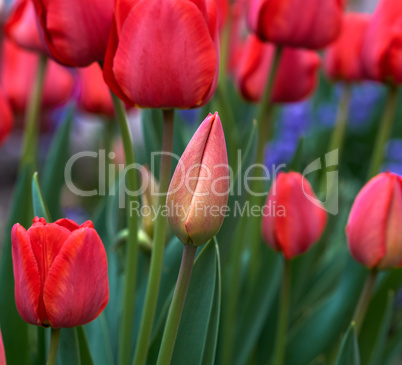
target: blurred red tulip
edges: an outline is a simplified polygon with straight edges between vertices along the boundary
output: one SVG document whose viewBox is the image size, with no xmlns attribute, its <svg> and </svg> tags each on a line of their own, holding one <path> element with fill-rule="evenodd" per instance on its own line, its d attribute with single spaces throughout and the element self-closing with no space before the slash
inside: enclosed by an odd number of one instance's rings
<svg viewBox="0 0 402 365">
<path fill-rule="evenodd" d="M 295 172 L 285 173 L 281 172 L 273 184 L 269 193 L 263 213 L 262 226 L 262 234 L 264 241 L 276 251 L 282 251 L 286 259 L 291 259 L 307 251 L 313 244 L 319 240 L 324 230 L 327 219 L 327 214 L 323 207 L 315 205 L 308 197 L 315 199 L 315 196 L 310 184 L 301 174 Z"/>
<path fill-rule="evenodd" d="M 0 365 L 6 365 L 6 360 L 4 346 L 2 338 L 1 329 L 0 332 Z"/>
<path fill-rule="evenodd" d="M 357 196 L 352 207 L 347 224 L 346 231 L 349 249 L 353 257 L 359 262 L 369 268 L 376 268 L 380 269 L 400 266 L 402 262 L 402 237 L 401 233 L 402 209 L 402 177 L 388 172 L 379 174 L 368 182 L 362 189 Z"/>
<path fill-rule="evenodd" d="M 227 0 L 216 0 L 218 14 L 219 22 L 219 29 L 222 29 L 224 26 L 227 20 L 229 12 L 229 1 Z"/>
<path fill-rule="evenodd" d="M 363 67 L 361 54 L 363 46 L 363 43 L 370 20 L 370 14 L 354 13 L 349 13 L 344 16 L 343 21 L 342 33 L 336 42 L 332 43 L 327 50 L 325 57 L 324 67 L 327 74 L 332 80 L 340 80 L 350 82 L 364 81 L 366 77 Z"/>
<path fill-rule="evenodd" d="M 363 66 L 368 76 L 372 79 L 378 81 L 400 83 L 402 82 L 402 2 L 391 0 L 380 0 L 369 24 L 363 46 Z"/>
<path fill-rule="evenodd" d="M 229 194 L 229 172 L 225 139 L 218 113 L 209 114 L 197 130 L 184 152 L 176 168 L 170 184 L 166 203 L 169 213 L 168 217 L 171 228 L 178 238 L 185 244 L 199 246 L 205 243 L 216 235 L 222 225 Z"/>
<path fill-rule="evenodd" d="M 8 136 L 12 129 L 13 123 L 13 118 L 10 106 L 9 105 L 8 101 L 0 87 L 0 146 L 5 140 Z"/>
<path fill-rule="evenodd" d="M 92 321 L 100 314 L 108 303 L 109 295 L 106 253 L 102 242 L 94 228 L 92 222 L 88 221 L 80 226 L 73 221 L 66 219 L 61 219 L 53 223 L 48 223 L 42 218 L 35 218 L 33 224 L 27 231 L 19 224 L 14 225 L 12 231 L 12 250 L 15 284 L 15 299 L 18 312 L 25 321 L 34 325 L 51 326 L 55 328 L 80 326 Z"/>
<path fill-rule="evenodd" d="M 294 102 L 302 100 L 311 94 L 316 87 L 320 62 L 320 58 L 316 52 L 302 49 L 285 48 L 282 53 L 278 70 L 275 78 L 275 82 L 272 97 L 272 102 Z M 244 98 L 250 101 L 256 102 L 260 101 L 264 92 L 272 64 L 274 53 L 274 45 L 262 42 L 254 35 L 250 35 L 244 47 L 242 55 L 237 68 L 235 78 L 239 89 Z"/>
<path fill-rule="evenodd" d="M 25 110 L 28 102 L 38 67 L 39 55 L 24 50 L 18 47 L 9 41 L 5 41 L 3 51 L 0 74 L 0 85 L 2 85 L 5 93 L 9 100 L 13 109 L 20 112 Z M 46 75 L 42 100 L 42 107 L 49 109 L 66 102 L 71 95 L 74 84 L 74 79 L 70 71 L 52 61 L 49 60 L 47 67 Z"/>
<path fill-rule="evenodd" d="M 343 0 L 251 0 L 249 19 L 249 23 L 251 28 L 262 40 L 271 42 L 278 45 L 296 47 L 315 49 L 319 49 L 325 47 L 336 39 L 340 33 L 343 5 Z"/>
<path fill-rule="evenodd" d="M 79 69 L 78 72 L 82 88 L 79 103 L 82 109 L 90 113 L 96 114 L 100 114 L 112 117 L 114 116 L 114 107 L 109 89 L 104 80 L 101 68 L 98 64 L 94 64 L 86 68 Z"/>
<path fill-rule="evenodd" d="M 42 52 L 50 55 L 49 49 L 44 39 L 43 33 L 37 18 L 32 0 L 18 0 L 14 5 L 10 14 L 4 27 L 4 31 L 7 37 L 10 39 L 20 47 L 30 50 Z"/>
<path fill-rule="evenodd" d="M 67 66 L 76 67 L 84 67 L 89 65 L 94 62 L 103 62 L 105 54 L 112 23 L 114 0 L 93 0 L 89 1 L 75 0 L 33 0 L 37 14 L 44 33 L 45 39 L 53 56 L 58 62 Z"/>
<path fill-rule="evenodd" d="M 114 25 L 108 46 L 104 67 L 104 74 L 107 84 L 122 100 L 140 107 L 163 108 L 187 108 L 198 107 L 207 103 L 214 93 L 219 73 L 218 22 L 215 0 L 176 0 L 140 0 L 136 1 L 118 0 L 116 4 Z"/>
</svg>

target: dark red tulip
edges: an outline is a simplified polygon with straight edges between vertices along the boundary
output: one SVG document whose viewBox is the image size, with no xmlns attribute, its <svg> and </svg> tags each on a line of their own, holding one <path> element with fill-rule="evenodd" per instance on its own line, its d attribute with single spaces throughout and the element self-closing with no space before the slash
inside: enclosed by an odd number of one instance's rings
<svg viewBox="0 0 402 365">
<path fill-rule="evenodd" d="M 321 236 L 324 230 L 327 219 L 327 214 L 323 207 L 314 204 L 308 197 L 315 199 L 315 196 L 310 184 L 301 174 L 295 172 L 285 173 L 281 172 L 278 176 L 270 190 L 263 213 L 262 226 L 262 235 L 265 242 L 275 250 L 283 252 L 286 259 L 291 259 L 307 251 Z"/>
<path fill-rule="evenodd" d="M 30 50 L 42 52 L 48 54 L 50 53 L 49 49 L 44 39 L 43 33 L 37 18 L 32 0 L 18 0 L 14 5 L 10 14 L 4 27 L 4 31 L 7 37 L 10 39 L 20 47 Z"/>
<path fill-rule="evenodd" d="M 10 101 L 12 108 L 17 111 L 24 111 L 27 105 L 38 68 L 39 55 L 33 53 L 20 48 L 9 41 L 5 41 L 4 44 L 0 73 L 0 83 L 3 87 L 6 95 Z M 42 107 L 49 109 L 66 102 L 70 98 L 74 84 L 74 79 L 70 71 L 50 60 L 48 62 L 42 99 Z"/>
<path fill-rule="evenodd" d="M 363 46 L 363 43 L 370 20 L 370 14 L 354 13 L 349 13 L 344 16 L 343 21 L 342 33 L 336 42 L 332 43 L 327 50 L 325 57 L 324 67 L 327 74 L 332 80 L 340 80 L 350 82 L 362 81 L 366 79 L 366 75 L 363 67 L 361 54 Z"/>
<path fill-rule="evenodd" d="M 336 39 L 340 33 L 343 4 L 343 0 L 251 0 L 249 19 L 250 26 L 254 33 L 258 35 L 262 40 L 271 42 L 278 45 L 304 48 L 319 49 L 328 45 Z"/>
<path fill-rule="evenodd" d="M 98 64 L 93 64 L 93 65 L 78 70 L 79 77 L 81 82 L 81 95 L 79 101 L 81 108 L 89 113 L 107 115 L 105 116 L 114 117 L 114 108 L 111 96 L 110 91 L 103 78 L 102 70 Z"/>
<path fill-rule="evenodd" d="M 353 257 L 359 262 L 369 268 L 375 268 L 379 269 L 397 267 L 402 264 L 402 237 L 401 233 L 402 211 L 402 177 L 388 172 L 379 174 L 368 182 L 359 193 L 355 200 L 350 213 L 346 229 L 349 249 Z"/>
<path fill-rule="evenodd" d="M 385 82 L 402 83 L 402 2 L 391 0 L 380 0 L 369 24 L 363 46 L 362 58 L 365 71 L 370 79 Z"/>
<path fill-rule="evenodd" d="M 3 143 L 8 136 L 12 129 L 13 123 L 13 119 L 11 109 L 7 100 L 0 87 L 0 145 Z"/>
<path fill-rule="evenodd" d="M 282 53 L 272 95 L 272 102 L 293 102 L 302 100 L 311 94 L 314 90 L 317 83 L 318 71 L 320 64 L 320 58 L 316 52 L 302 49 L 285 48 Z M 254 35 L 250 35 L 243 49 L 242 55 L 237 68 L 235 78 L 239 89 L 244 98 L 250 101 L 256 102 L 260 101 L 264 92 L 268 79 L 272 64 L 274 52 L 274 45 L 262 42 Z"/>
<path fill-rule="evenodd" d="M 198 107 L 208 102 L 215 91 L 219 70 L 218 37 L 218 17 L 215 0 L 176 0 L 139 0 L 133 1 L 117 0 L 115 10 L 115 17 L 104 66 L 105 81 L 122 100 L 140 107 L 163 108 L 187 108 Z"/>
<path fill-rule="evenodd" d="M 44 33 L 44 36 L 53 57 L 60 63 L 67 66 L 76 67 L 84 67 L 89 65 L 94 62 L 103 62 L 105 55 L 107 45 L 113 17 L 113 12 L 114 0 L 93 0 L 89 1 L 75 0 L 33 0 L 37 14 Z"/>
<path fill-rule="evenodd" d="M 92 222 L 88 221 L 80 226 L 73 221 L 66 219 L 61 219 L 53 223 L 48 223 L 42 218 L 35 218 L 32 226 L 27 230 L 19 224 L 14 225 L 12 231 L 12 250 L 15 284 L 15 299 L 18 312 L 25 321 L 34 325 L 51 326 L 55 328 L 80 326 L 92 321 L 102 312 L 108 302 L 109 294 L 106 253 L 102 242 L 94 228 Z"/>
</svg>

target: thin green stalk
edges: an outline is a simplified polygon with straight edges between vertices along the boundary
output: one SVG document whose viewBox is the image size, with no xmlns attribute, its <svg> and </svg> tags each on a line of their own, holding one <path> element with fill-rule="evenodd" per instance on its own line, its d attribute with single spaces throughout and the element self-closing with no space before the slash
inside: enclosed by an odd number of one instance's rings
<svg viewBox="0 0 402 365">
<path fill-rule="evenodd" d="M 223 365 L 231 365 L 233 362 L 233 353 L 235 334 L 233 324 L 236 323 L 237 303 L 240 290 L 239 282 L 241 265 L 241 259 L 243 251 L 247 242 L 256 247 L 257 243 L 251 242 L 256 240 L 246 239 L 247 229 L 247 217 L 243 216 L 240 221 L 240 229 L 236 232 L 235 239 L 233 246 L 233 254 L 229 269 L 231 274 L 230 286 L 226 309 L 223 313 L 222 346 L 222 354 L 221 360 Z M 265 91 L 258 111 L 257 118 L 258 141 L 255 164 L 264 164 L 264 152 L 265 142 L 271 137 L 273 129 L 273 124 L 271 119 L 272 111 L 271 96 L 281 53 L 281 48 L 277 48 L 275 52 L 273 63 Z M 264 180 L 253 180 L 248 198 L 252 207 L 260 202 L 263 188 Z M 254 177 L 260 177 L 257 168 L 254 168 Z M 260 219 L 254 219 L 255 225 L 259 223 Z M 251 232 L 259 232 L 259 227 L 253 227 L 257 229 Z M 257 250 L 251 247 L 252 251 L 256 254 Z"/>
<path fill-rule="evenodd" d="M 362 325 L 371 299 L 372 294 L 374 290 L 378 275 L 378 270 L 371 270 L 367 278 L 361 294 L 353 316 L 355 323 L 356 334 L 358 335 L 360 331 Z"/>
<path fill-rule="evenodd" d="M 137 233 L 138 229 L 138 216 L 135 214 L 131 214 L 131 207 L 139 198 L 132 193 L 138 190 L 138 184 L 136 170 L 133 168 L 135 163 L 135 158 L 131 135 L 124 106 L 120 99 L 112 93 L 112 97 L 116 114 L 116 118 L 120 127 L 125 157 L 126 167 L 126 186 L 129 192 L 126 201 L 127 221 L 129 233 L 127 244 L 127 249 L 125 266 L 124 287 L 122 306 L 122 314 L 119 338 L 118 359 L 118 364 L 123 365 L 129 365 L 131 354 L 132 332 L 134 316 L 136 279 L 137 273 L 138 251 Z"/>
<path fill-rule="evenodd" d="M 135 350 L 134 365 L 144 365 L 146 361 L 148 352 L 150 338 L 154 321 L 161 276 L 166 233 L 166 219 L 163 214 L 159 214 L 156 218 L 152 252 L 149 276 L 138 339 Z M 163 113 L 164 126 L 162 148 L 162 156 L 160 168 L 160 184 L 158 204 L 158 213 L 160 209 L 166 203 L 166 193 L 170 183 L 172 159 L 171 153 L 173 146 L 174 122 L 174 110 L 164 110 Z"/>
<path fill-rule="evenodd" d="M 57 361 L 57 355 L 61 329 L 60 328 L 54 329 L 56 328 L 51 328 L 51 333 L 50 344 L 47 362 L 47 365 L 55 365 Z"/>
<path fill-rule="evenodd" d="M 170 365 L 172 357 L 177 335 L 178 330 L 183 309 L 190 281 L 192 271 L 194 264 L 195 255 L 197 250 L 197 246 L 185 245 L 184 246 L 181 264 L 175 290 L 168 314 L 160 349 L 158 356 L 157 365 Z"/>
<path fill-rule="evenodd" d="M 368 180 L 375 176 L 379 172 L 381 165 L 383 161 L 385 145 L 388 140 L 390 136 L 393 124 L 395 117 L 397 107 L 398 95 L 398 88 L 394 85 L 390 85 L 389 89 L 384 112 L 383 117 L 381 121 L 373 153 L 370 164 L 368 175 Z"/>
<path fill-rule="evenodd" d="M 38 138 L 38 120 L 39 116 L 46 70 L 47 60 L 47 56 L 41 55 L 39 59 L 38 69 L 29 101 L 25 117 L 25 128 L 21 159 L 20 164 L 20 168 L 23 166 L 32 165 L 34 171 L 37 160 Z"/>
<path fill-rule="evenodd" d="M 281 291 L 279 306 L 278 325 L 277 323 L 276 340 L 275 351 L 273 365 L 283 365 L 285 360 L 286 336 L 288 324 L 289 309 L 290 305 L 291 283 L 291 262 L 285 259 L 285 262 L 283 276 L 283 281 Z"/>
</svg>

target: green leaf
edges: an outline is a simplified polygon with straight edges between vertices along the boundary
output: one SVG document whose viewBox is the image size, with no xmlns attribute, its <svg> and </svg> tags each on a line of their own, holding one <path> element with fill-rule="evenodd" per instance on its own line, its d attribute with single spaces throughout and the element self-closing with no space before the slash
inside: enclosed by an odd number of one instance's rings
<svg viewBox="0 0 402 365">
<path fill-rule="evenodd" d="M 86 336 L 86 335 L 82 326 L 80 326 L 76 328 L 77 334 L 77 339 L 79 344 L 80 358 L 82 364 L 89 365 L 93 365 L 94 363 L 91 354 Z"/>
<path fill-rule="evenodd" d="M 75 328 L 61 328 L 60 339 L 57 358 L 57 363 L 61 365 L 68 365 L 72 364 L 79 365 L 87 365 L 81 363 L 80 350 L 77 329 Z"/>
<path fill-rule="evenodd" d="M 50 214 L 53 218 L 60 218 L 60 198 L 61 190 L 65 182 L 64 171 L 68 158 L 71 127 L 74 113 L 74 109 L 71 105 L 67 111 L 65 119 L 54 136 L 48 155 L 43 172 L 43 179 L 42 183 L 45 201 L 47 202 Z"/>
<path fill-rule="evenodd" d="M 352 323 L 349 328 L 344 337 L 342 341 L 341 347 L 338 354 L 337 360 L 335 365 L 360 365 L 359 349 L 355 329 L 355 325 L 356 324 Z"/>
<path fill-rule="evenodd" d="M 38 217 L 44 217 L 49 224 L 52 221 L 46 204 L 39 184 L 37 171 L 35 172 L 32 179 L 32 193 L 33 207 L 34 215 Z"/>
</svg>

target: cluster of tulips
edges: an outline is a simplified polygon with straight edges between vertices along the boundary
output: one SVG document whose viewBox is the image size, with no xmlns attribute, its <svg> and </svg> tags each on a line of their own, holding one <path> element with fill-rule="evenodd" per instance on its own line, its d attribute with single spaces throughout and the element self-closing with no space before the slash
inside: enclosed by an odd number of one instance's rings
<svg viewBox="0 0 402 365">
<path fill-rule="evenodd" d="M 402 275 L 397 269 L 402 263 L 402 176 L 381 169 L 398 107 L 398 86 L 402 81 L 402 1 L 380 0 L 373 14 L 347 12 L 347 0 L 18 0 L 0 9 L 0 145 L 19 128 L 23 138 L 18 175 L 1 252 L 0 279 L 0 364 L 97 364 L 272 364 L 277 365 L 340 364 L 396 364 L 401 360 L 402 330 L 392 321 L 399 313 L 393 293 L 402 283 Z M 269 174 L 265 161 L 275 134 L 277 111 L 284 104 L 305 101 L 329 80 L 342 91 L 335 125 L 325 148 L 326 166 L 341 166 L 348 147 L 347 126 L 354 84 L 371 81 L 383 85 L 387 92 L 376 139 L 370 142 L 370 161 L 348 205 L 342 192 L 338 210 L 338 181 L 333 173 L 323 173 L 309 182 L 301 160 L 310 136 L 302 136 L 289 168 Z M 91 219 L 80 224 L 63 213 L 62 199 L 72 122 L 77 113 L 102 116 L 106 132 L 100 144 L 110 148 L 115 133 L 121 138 L 126 166 L 123 174 L 107 171 L 112 192 L 124 185 L 124 207 L 118 206 L 118 195 L 99 197 Z M 41 132 L 57 113 L 63 117 L 43 164 L 38 162 Z M 133 143 L 127 112 L 142 118 L 142 146 Z M 155 151 L 161 151 L 158 173 L 144 166 Z M 204 119 L 195 132 L 188 113 L 174 109 L 196 109 L 196 119 Z M 331 249 L 331 241 L 340 227 L 340 249 Z M 138 204 L 154 214 L 140 216 L 131 209 Z M 238 217 L 235 213 L 240 203 L 252 209 Z M 173 152 L 179 150 L 181 157 L 174 167 Z M 318 150 L 309 156 L 321 160 Z M 248 165 L 248 180 L 241 176 Z M 327 201 L 318 200 L 326 193 Z"/>
</svg>

